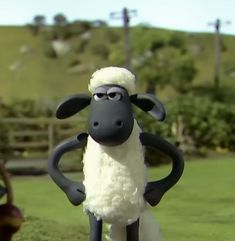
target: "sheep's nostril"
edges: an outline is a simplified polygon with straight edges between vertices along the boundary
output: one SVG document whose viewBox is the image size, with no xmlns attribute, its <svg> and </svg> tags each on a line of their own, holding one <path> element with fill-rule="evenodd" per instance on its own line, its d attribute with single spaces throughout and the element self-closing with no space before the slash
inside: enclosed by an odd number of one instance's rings
<svg viewBox="0 0 235 241">
<path fill-rule="evenodd" d="M 117 127 L 122 127 L 123 126 L 123 122 L 121 120 L 117 120 L 115 123 Z"/>
<path fill-rule="evenodd" d="M 95 128 L 99 126 L 99 123 L 98 122 L 94 122 L 93 124 L 93 128 L 94 126 Z"/>
</svg>

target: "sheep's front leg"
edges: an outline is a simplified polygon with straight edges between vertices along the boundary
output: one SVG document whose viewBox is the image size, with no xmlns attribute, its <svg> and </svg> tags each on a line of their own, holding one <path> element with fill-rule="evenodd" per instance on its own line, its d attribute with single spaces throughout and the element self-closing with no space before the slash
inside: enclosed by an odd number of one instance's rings
<svg viewBox="0 0 235 241">
<path fill-rule="evenodd" d="M 97 219 L 94 214 L 89 212 L 88 215 L 89 215 L 90 231 L 90 241 L 102 241 L 102 220 L 97 220 Z"/>
<path fill-rule="evenodd" d="M 131 224 L 126 227 L 127 241 L 139 241 L 139 218 L 138 220 Z"/>
</svg>

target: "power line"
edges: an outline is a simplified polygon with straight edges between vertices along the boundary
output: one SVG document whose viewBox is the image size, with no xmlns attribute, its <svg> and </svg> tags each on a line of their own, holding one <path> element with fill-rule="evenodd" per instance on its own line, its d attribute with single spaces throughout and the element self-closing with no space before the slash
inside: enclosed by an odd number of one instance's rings
<svg viewBox="0 0 235 241">
<path fill-rule="evenodd" d="M 123 20 L 124 36 L 125 54 L 125 67 L 129 69 L 131 69 L 131 50 L 130 43 L 129 28 L 130 18 L 135 16 L 137 15 L 137 11 L 135 10 L 129 10 L 126 8 L 122 8 L 124 9 L 120 12 L 114 12 L 110 13 L 110 17 L 113 19 L 121 19 Z"/>
</svg>

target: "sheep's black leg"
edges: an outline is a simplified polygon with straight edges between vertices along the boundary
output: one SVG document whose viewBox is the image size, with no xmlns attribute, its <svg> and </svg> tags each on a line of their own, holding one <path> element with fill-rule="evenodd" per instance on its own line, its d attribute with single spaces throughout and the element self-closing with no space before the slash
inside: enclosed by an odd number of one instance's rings
<svg viewBox="0 0 235 241">
<path fill-rule="evenodd" d="M 102 241 L 102 220 L 97 220 L 97 219 L 94 214 L 93 214 L 89 212 L 88 215 L 89 215 L 90 231 L 90 241 Z"/>
<path fill-rule="evenodd" d="M 139 241 L 139 218 L 138 220 L 131 224 L 126 227 L 127 239 L 127 241 Z"/>
</svg>

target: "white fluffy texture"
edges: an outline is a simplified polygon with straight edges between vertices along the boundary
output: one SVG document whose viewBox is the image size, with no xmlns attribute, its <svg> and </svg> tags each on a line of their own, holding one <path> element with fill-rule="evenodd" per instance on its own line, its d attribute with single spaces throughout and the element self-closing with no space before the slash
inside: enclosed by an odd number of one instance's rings
<svg viewBox="0 0 235 241">
<path fill-rule="evenodd" d="M 126 225 L 130 224 L 140 218 L 140 241 L 162 241 L 158 227 L 150 213 L 146 210 L 147 206 L 143 196 L 147 180 L 146 173 L 146 167 L 144 163 L 144 152 L 139 137 L 141 130 L 135 120 L 133 130 L 128 140 L 120 146 L 114 147 L 107 147 L 100 145 L 89 136 L 85 153 L 83 158 L 84 168 L 84 183 L 86 191 L 86 198 L 83 204 L 85 210 L 94 213 L 98 219 L 100 219 L 110 224 L 110 235 L 108 239 L 110 241 L 126 241 Z"/>
<path fill-rule="evenodd" d="M 86 151 L 83 158 L 84 166 L 84 183 L 86 191 L 86 199 L 84 203 L 85 210 L 88 210 L 96 215 L 97 218 L 100 218 L 106 222 L 110 223 L 129 224 L 137 220 L 141 212 L 145 206 L 145 202 L 143 196 L 146 183 L 146 167 L 144 163 L 143 148 L 140 142 L 139 136 L 141 131 L 136 121 L 131 135 L 127 141 L 121 145 L 114 147 L 108 147 L 97 144 L 89 135 Z"/>
<path fill-rule="evenodd" d="M 145 210 L 140 216 L 140 236 L 139 241 L 163 241 L 159 226 L 156 221 L 154 217 L 150 211 L 149 210 Z"/>
<path fill-rule="evenodd" d="M 106 67 L 101 69 L 94 72 L 91 78 L 90 83 L 88 87 L 89 91 L 93 94 L 96 88 L 103 85 L 113 84 L 115 85 L 119 85 L 125 88 L 129 93 L 130 94 L 135 94 L 135 86 L 136 88 L 135 81 L 135 76 L 128 70 L 124 68 L 118 67 Z"/>
<path fill-rule="evenodd" d="M 158 225 L 155 220 L 154 216 L 148 210 L 144 210 L 140 215 L 139 237 L 139 241 L 162 241 L 162 236 Z M 110 237 L 105 237 L 110 241 L 126 241 L 126 227 L 122 225 L 114 224 L 110 226 Z"/>
</svg>

